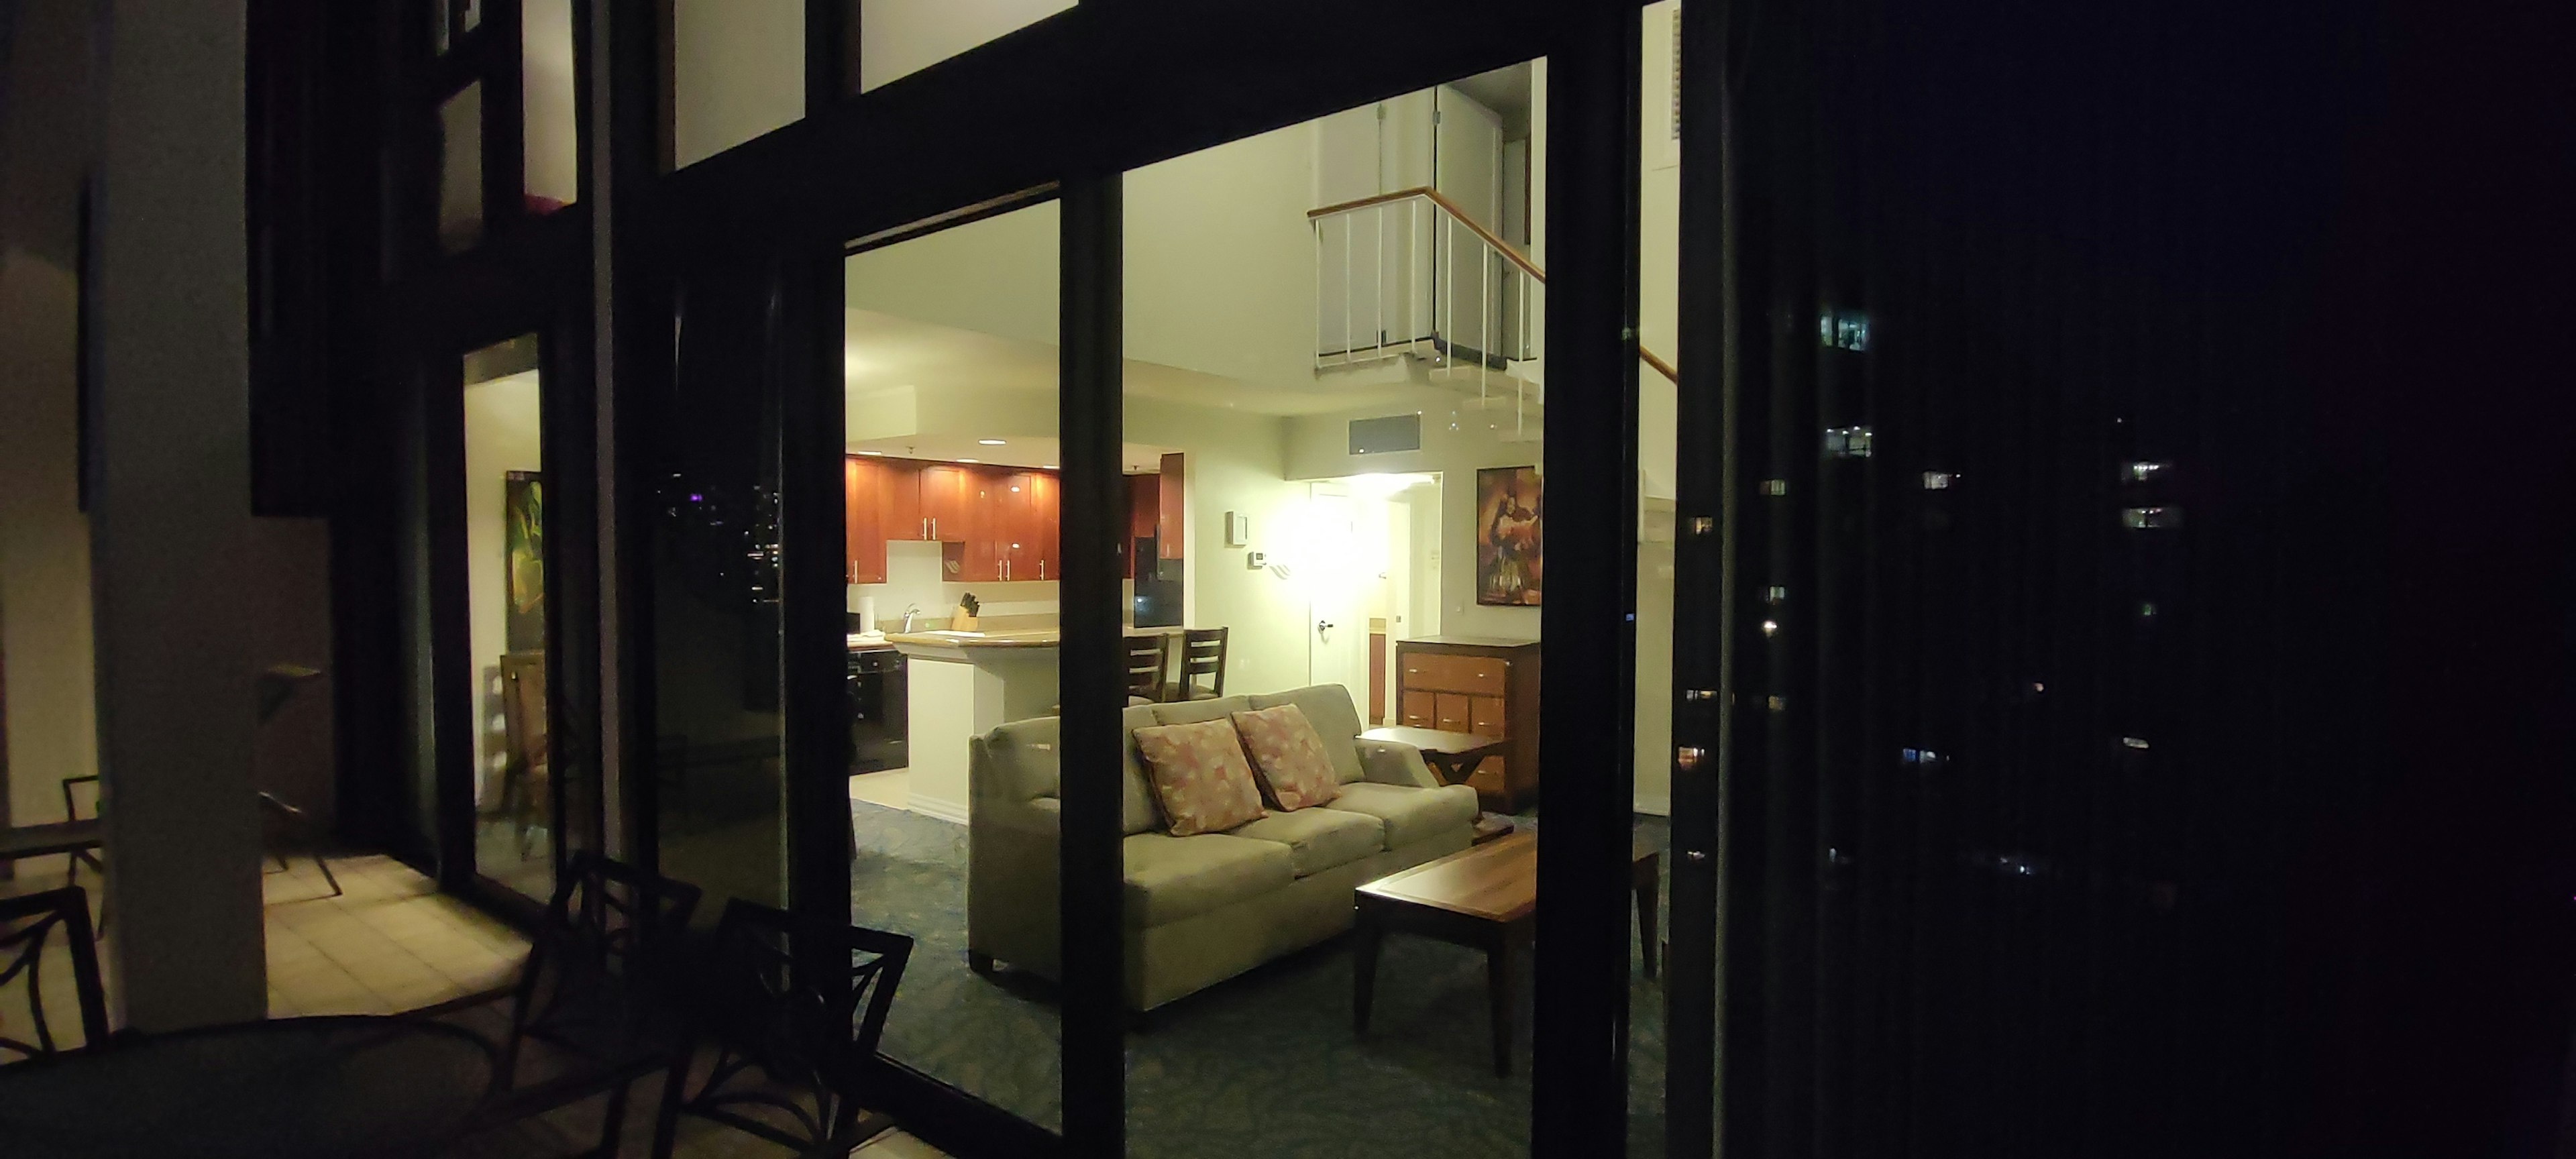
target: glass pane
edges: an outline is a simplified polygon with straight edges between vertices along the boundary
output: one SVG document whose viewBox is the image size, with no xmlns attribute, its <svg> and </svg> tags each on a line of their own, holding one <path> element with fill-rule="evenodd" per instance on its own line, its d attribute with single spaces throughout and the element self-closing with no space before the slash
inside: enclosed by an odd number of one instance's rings
<svg viewBox="0 0 2576 1159">
<path fill-rule="evenodd" d="M 578 185 L 572 0 L 523 0 L 522 14 L 524 142 L 524 200 L 531 214 L 548 214 L 576 200 Z"/>
<path fill-rule="evenodd" d="M 655 401 L 659 484 L 652 539 L 656 747 L 654 759 L 661 873 L 699 885 L 707 893 L 699 913 L 711 922 L 730 897 L 783 907 L 785 896 L 783 742 L 780 654 L 778 382 L 760 371 L 775 346 L 768 281 L 755 268 L 712 272 L 685 280 L 678 289 L 676 362 L 670 394 Z"/>
<path fill-rule="evenodd" d="M 1645 905 L 1656 907 L 1669 897 L 1673 759 L 1673 621 L 1677 508 L 1677 384 L 1657 367 L 1677 366 L 1679 170 L 1673 139 L 1674 33 L 1679 4 L 1663 0 L 1645 9 L 1641 117 L 1641 184 L 1639 338 L 1643 351 L 1638 372 L 1639 549 L 1635 597 L 1635 807 L 1639 845 L 1657 853 L 1655 887 Z M 1631 975 L 1629 1086 L 1631 1157 L 1663 1156 L 1667 1152 L 1665 981 L 1648 979 L 1642 957 L 1652 952 L 1660 963 L 1668 923 L 1657 909 L 1632 910 L 1632 951 L 1640 960 Z"/>
<path fill-rule="evenodd" d="M 806 0 L 672 0 L 670 42 L 672 72 L 671 134 L 674 166 L 686 166 L 798 120 L 804 113 L 805 40 L 804 35 Z"/>
<path fill-rule="evenodd" d="M 1125 437 L 1133 476 L 1131 640 L 1139 662 L 1126 724 L 1134 761 L 1125 851 L 1130 1006 L 1154 1011 L 1153 1031 L 1128 1039 L 1128 1134 L 1140 1155 L 1273 1151 L 1277 1125 L 1246 1109 L 1261 1091 L 1296 1088 L 1300 1104 L 1341 1110 L 1306 1125 L 1340 1156 L 1501 1155 L 1528 1151 L 1532 923 L 1514 916 L 1479 925 L 1427 921 L 1428 903 L 1399 900 L 1407 872 L 1455 857 L 1533 893 L 1540 800 L 1536 739 L 1544 553 L 1545 396 L 1531 332 L 1542 305 L 1527 264 L 1535 70 L 1522 64 L 1131 171 L 1125 180 Z M 1171 727 L 1208 729 L 1220 763 L 1181 782 L 1173 772 L 1200 759 Z M 1436 894 L 1437 874 L 1409 879 Z"/>
<path fill-rule="evenodd" d="M 483 237 L 484 223 L 482 145 L 482 84 L 477 80 L 441 104 L 442 159 L 437 222 L 438 236 L 442 249 L 453 254 L 473 248 Z"/>
<path fill-rule="evenodd" d="M 475 697 L 475 868 L 479 874 L 531 898 L 545 899 L 553 892 L 553 843 L 560 829 L 555 813 L 550 739 L 544 502 L 539 344 L 532 334 L 466 356 L 463 399 L 466 574 Z"/>
<path fill-rule="evenodd" d="M 1058 208 L 1050 202 L 856 254 L 847 260 L 846 381 L 850 688 L 855 730 L 850 786 L 853 922 L 918 939 L 881 1046 L 888 1056 L 1036 1124 L 1061 1129 L 1060 1017 L 1054 1004 L 1057 852 L 1054 745 L 1058 665 Z"/>
<path fill-rule="evenodd" d="M 1076 0 L 858 0 L 859 91 L 870 90 L 1054 14 L 1074 8 Z"/>
</svg>

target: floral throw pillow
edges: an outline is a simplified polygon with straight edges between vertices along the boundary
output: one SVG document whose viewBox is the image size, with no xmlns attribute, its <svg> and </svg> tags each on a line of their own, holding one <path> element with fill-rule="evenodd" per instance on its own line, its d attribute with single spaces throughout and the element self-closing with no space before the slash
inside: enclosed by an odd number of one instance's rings
<svg viewBox="0 0 2576 1159">
<path fill-rule="evenodd" d="M 1259 788 L 1231 722 L 1221 719 L 1197 723 L 1136 729 L 1135 739 L 1172 835 L 1182 836 L 1226 830 L 1266 815 Z"/>
<path fill-rule="evenodd" d="M 1264 799 L 1275 809 L 1291 811 L 1328 802 L 1338 796 L 1339 784 L 1334 767 L 1317 732 L 1299 706 L 1288 704 L 1267 709 L 1232 713 L 1232 721 L 1261 783 Z"/>
</svg>

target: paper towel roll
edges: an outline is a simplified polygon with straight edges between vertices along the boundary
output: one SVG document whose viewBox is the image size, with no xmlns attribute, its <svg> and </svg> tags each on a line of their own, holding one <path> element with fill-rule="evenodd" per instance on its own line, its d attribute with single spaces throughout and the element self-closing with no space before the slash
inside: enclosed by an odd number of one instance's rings
<svg viewBox="0 0 2576 1159">
<path fill-rule="evenodd" d="M 871 595 L 859 596 L 857 609 L 860 620 L 858 630 L 862 633 L 877 631 L 877 618 L 875 597 Z"/>
</svg>

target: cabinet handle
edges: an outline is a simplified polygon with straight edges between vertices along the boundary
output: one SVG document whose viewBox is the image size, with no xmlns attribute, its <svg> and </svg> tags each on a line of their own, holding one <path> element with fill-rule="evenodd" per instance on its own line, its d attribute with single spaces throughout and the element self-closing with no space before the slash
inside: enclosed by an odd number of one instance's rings
<svg viewBox="0 0 2576 1159">
<path fill-rule="evenodd" d="M 1046 578 L 1046 563 L 1042 558 L 1039 562 L 1039 569 L 1040 577 L 1042 581 Z"/>
</svg>

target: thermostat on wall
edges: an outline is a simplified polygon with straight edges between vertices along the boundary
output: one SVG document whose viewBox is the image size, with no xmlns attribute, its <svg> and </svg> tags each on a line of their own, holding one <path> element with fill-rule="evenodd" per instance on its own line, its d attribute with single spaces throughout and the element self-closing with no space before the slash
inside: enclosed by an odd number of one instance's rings
<svg viewBox="0 0 2576 1159">
<path fill-rule="evenodd" d="M 1230 547 L 1240 547 L 1247 546 L 1249 542 L 1249 517 L 1241 512 L 1228 512 L 1226 516 L 1226 545 Z"/>
</svg>

